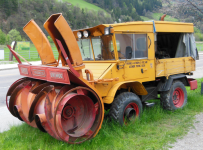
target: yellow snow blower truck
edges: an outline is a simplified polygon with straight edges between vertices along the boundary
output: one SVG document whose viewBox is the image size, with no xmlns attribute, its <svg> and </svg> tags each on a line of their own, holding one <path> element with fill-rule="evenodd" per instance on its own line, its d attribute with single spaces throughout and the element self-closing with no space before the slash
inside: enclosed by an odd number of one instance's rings
<svg viewBox="0 0 203 150">
<path fill-rule="evenodd" d="M 179 108 L 183 108 L 187 102 L 187 92 L 185 86 L 190 86 L 191 90 L 197 89 L 197 81 L 193 79 L 188 79 L 186 75 L 192 75 L 192 71 L 195 71 L 195 63 L 198 55 L 193 34 L 194 30 L 193 24 L 189 23 L 170 22 L 162 21 L 136 22 L 130 22 L 114 24 L 103 24 L 90 28 L 72 31 L 62 14 L 54 14 L 45 22 L 44 27 L 54 42 L 59 54 L 57 61 L 55 58 L 50 44 L 45 35 L 35 22 L 32 19 L 23 29 L 35 46 L 41 59 L 42 64 L 37 66 L 30 64 L 26 64 L 21 62 L 23 58 L 9 46 L 9 48 L 19 63 L 18 65 L 21 76 L 26 76 L 18 80 L 12 84 L 7 93 L 6 98 L 7 107 L 12 115 L 27 123 L 29 125 L 49 134 L 55 138 L 72 144 L 81 143 L 96 136 L 102 125 L 104 115 L 104 111 L 109 109 L 109 115 L 122 125 L 135 118 L 140 116 L 145 102 L 152 99 L 157 99 L 159 93 L 162 107 L 168 110 L 175 110 Z"/>
</svg>

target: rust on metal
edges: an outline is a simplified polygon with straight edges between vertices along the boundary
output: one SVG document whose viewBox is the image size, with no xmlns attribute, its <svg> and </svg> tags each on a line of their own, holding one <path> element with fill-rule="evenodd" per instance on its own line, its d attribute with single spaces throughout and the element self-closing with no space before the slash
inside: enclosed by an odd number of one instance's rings
<svg viewBox="0 0 203 150">
<path fill-rule="evenodd" d="M 41 81 L 28 78 L 23 78 L 16 81 L 10 88 L 7 94 L 8 98 L 10 95 L 9 104 L 9 109 L 12 114 L 20 120 L 25 122 L 29 125 L 49 134 L 53 137 L 59 140 L 74 144 L 77 143 L 81 143 L 93 137 L 97 132 L 100 122 L 102 114 L 102 107 L 101 102 L 95 92 L 88 88 L 74 85 L 67 85 Z"/>
<path fill-rule="evenodd" d="M 166 14 L 164 14 L 163 16 L 162 14 L 161 21 L 164 21 L 164 19 L 166 16 Z"/>
</svg>

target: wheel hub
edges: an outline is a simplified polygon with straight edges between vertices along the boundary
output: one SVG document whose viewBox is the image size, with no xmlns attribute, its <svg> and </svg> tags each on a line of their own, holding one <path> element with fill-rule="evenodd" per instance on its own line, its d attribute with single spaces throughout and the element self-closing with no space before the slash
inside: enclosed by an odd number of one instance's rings
<svg viewBox="0 0 203 150">
<path fill-rule="evenodd" d="M 134 119 L 139 116 L 139 109 L 137 104 L 133 102 L 131 103 L 129 103 L 126 107 L 124 111 L 123 118 L 124 123 L 127 124 L 126 120 L 125 119 L 126 117 L 127 121 L 130 121 Z"/>
<path fill-rule="evenodd" d="M 127 108 L 124 113 L 124 116 L 127 117 L 128 120 L 133 120 L 131 119 L 135 118 L 136 114 L 136 112 L 134 108 Z"/>
<path fill-rule="evenodd" d="M 178 88 L 175 89 L 173 93 L 172 100 L 173 100 L 173 104 L 177 107 L 181 107 L 183 105 L 184 101 L 184 93 L 182 89 L 178 87 Z"/>
<path fill-rule="evenodd" d="M 65 107 L 63 111 L 63 117 L 67 119 L 68 119 L 74 116 L 75 112 L 74 108 L 71 106 L 69 105 Z"/>
</svg>

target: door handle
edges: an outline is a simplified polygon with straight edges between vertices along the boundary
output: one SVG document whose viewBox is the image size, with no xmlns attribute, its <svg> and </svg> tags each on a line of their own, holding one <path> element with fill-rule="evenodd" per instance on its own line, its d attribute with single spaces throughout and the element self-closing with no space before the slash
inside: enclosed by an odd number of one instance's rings
<svg viewBox="0 0 203 150">
<path fill-rule="evenodd" d="M 145 68 L 144 70 L 142 67 L 141 72 L 142 73 L 143 73 L 148 70 Z"/>
</svg>

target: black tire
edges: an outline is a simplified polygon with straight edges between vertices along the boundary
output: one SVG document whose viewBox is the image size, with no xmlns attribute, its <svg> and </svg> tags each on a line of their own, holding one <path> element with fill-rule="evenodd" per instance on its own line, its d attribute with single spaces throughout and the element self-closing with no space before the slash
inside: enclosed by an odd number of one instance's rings
<svg viewBox="0 0 203 150">
<path fill-rule="evenodd" d="M 167 110 L 175 110 L 181 108 L 183 108 L 187 103 L 187 92 L 185 87 L 183 83 L 179 81 L 174 81 L 169 91 L 161 92 L 160 95 L 160 99 L 162 107 Z"/>
<path fill-rule="evenodd" d="M 125 92 L 118 95 L 113 102 L 109 112 L 110 117 L 112 118 L 121 125 L 126 124 L 125 120 L 127 115 L 126 115 L 127 113 L 130 119 L 135 119 L 136 117 L 140 117 L 140 115 L 142 112 L 142 104 L 140 98 L 135 94 L 131 92 Z"/>
</svg>

